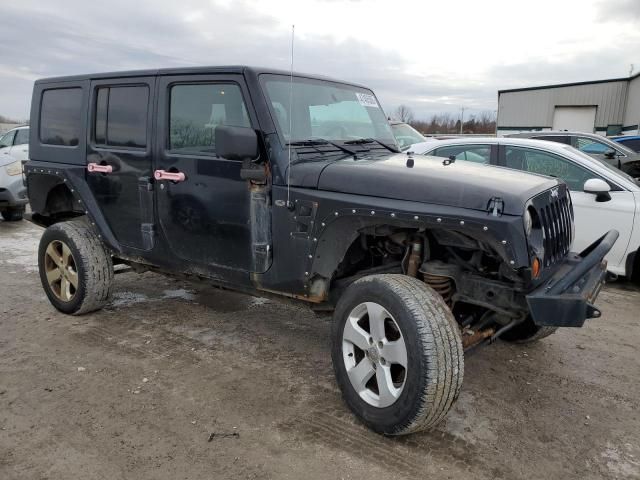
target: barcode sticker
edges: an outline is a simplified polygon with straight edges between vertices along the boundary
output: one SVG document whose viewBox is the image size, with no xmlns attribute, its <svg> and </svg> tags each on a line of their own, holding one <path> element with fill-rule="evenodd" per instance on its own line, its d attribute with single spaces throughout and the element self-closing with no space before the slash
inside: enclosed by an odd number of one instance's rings
<svg viewBox="0 0 640 480">
<path fill-rule="evenodd" d="M 367 107 L 378 108 L 378 104 L 374 96 L 370 94 L 356 92 L 356 95 L 360 104 L 365 107 Z"/>
</svg>

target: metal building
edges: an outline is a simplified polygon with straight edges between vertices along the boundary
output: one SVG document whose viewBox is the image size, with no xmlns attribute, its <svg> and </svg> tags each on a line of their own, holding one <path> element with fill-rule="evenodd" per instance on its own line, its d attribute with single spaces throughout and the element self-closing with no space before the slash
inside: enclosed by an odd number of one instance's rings
<svg viewBox="0 0 640 480">
<path fill-rule="evenodd" d="M 640 72 L 632 77 L 504 90 L 498 92 L 497 136 L 524 131 L 541 130 L 569 130 L 596 133 L 603 135 L 638 134 L 640 121 Z"/>
</svg>

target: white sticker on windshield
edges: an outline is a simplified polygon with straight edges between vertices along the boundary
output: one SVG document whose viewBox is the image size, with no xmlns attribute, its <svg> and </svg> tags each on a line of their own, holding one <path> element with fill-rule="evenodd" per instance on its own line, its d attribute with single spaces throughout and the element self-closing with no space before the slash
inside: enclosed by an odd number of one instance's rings
<svg viewBox="0 0 640 480">
<path fill-rule="evenodd" d="M 378 105 L 376 100 L 374 96 L 370 94 L 356 92 L 356 95 L 360 104 L 365 107 L 369 107 L 378 108 Z"/>
</svg>

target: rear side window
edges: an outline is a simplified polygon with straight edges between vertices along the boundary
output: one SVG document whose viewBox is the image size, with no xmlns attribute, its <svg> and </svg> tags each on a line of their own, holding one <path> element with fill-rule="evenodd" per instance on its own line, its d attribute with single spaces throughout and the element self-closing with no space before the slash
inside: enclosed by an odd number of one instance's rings
<svg viewBox="0 0 640 480">
<path fill-rule="evenodd" d="M 82 106 L 82 88 L 65 88 L 63 89 L 50 89 L 43 92 L 41 104 L 39 137 L 42 143 L 51 145 L 68 146 L 77 146 L 79 142 L 79 138 L 81 130 Z"/>
<path fill-rule="evenodd" d="M 145 148 L 147 144 L 147 122 L 149 90 L 147 86 L 113 86 L 98 88 L 96 98 L 96 111 L 94 127 L 94 141 L 98 145 L 132 148 Z"/>
<path fill-rule="evenodd" d="M 170 96 L 169 149 L 182 153 L 215 155 L 215 130 L 218 125 L 245 127 L 250 127 L 250 122 L 240 88 L 234 84 L 194 84 L 176 85 L 171 88 Z"/>
<path fill-rule="evenodd" d="M 613 149 L 612 147 L 604 143 L 585 137 L 576 137 L 576 148 L 581 151 L 588 154 L 603 154 Z"/>
<path fill-rule="evenodd" d="M 491 153 L 491 149 L 490 145 L 460 145 L 456 146 L 447 146 L 438 148 L 431 154 L 440 157 L 450 158 L 452 156 L 457 160 L 464 160 L 477 163 L 488 164 L 490 163 Z"/>
<path fill-rule="evenodd" d="M 630 148 L 636 152 L 640 152 L 640 139 L 631 139 L 633 140 L 629 140 L 621 142 L 624 146 L 626 146 Z"/>
<path fill-rule="evenodd" d="M 29 129 L 24 128 L 26 129 L 23 129 L 17 130 L 14 142 L 14 145 L 21 145 L 28 144 L 29 142 Z"/>
</svg>

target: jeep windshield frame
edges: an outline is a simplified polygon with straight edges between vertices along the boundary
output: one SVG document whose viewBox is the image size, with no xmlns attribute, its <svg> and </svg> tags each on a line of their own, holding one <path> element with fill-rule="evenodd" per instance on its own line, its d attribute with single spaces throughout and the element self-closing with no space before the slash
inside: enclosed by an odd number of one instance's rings
<svg viewBox="0 0 640 480">
<path fill-rule="evenodd" d="M 379 145 L 384 144 L 399 148 L 385 114 L 372 91 L 363 87 L 328 80 L 278 74 L 261 74 L 260 84 L 279 137 L 283 146 L 291 144 L 294 148 L 316 139 L 327 143 L 341 145 L 356 140 L 374 139 Z M 288 108 L 291 98 L 292 108 Z M 292 117 L 290 122 L 289 111 Z"/>
</svg>

